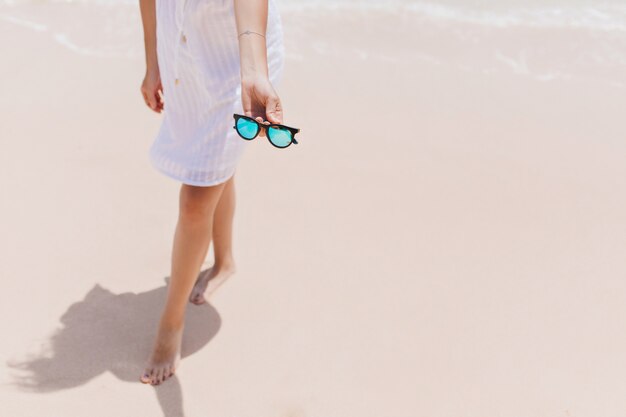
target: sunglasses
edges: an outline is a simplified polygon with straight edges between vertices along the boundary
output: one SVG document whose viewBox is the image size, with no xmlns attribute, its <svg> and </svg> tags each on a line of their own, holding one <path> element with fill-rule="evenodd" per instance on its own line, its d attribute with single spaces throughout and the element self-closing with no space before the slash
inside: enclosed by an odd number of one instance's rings
<svg viewBox="0 0 626 417">
<path fill-rule="evenodd" d="M 265 128 L 266 136 L 271 144 L 278 148 L 287 148 L 291 143 L 298 144 L 295 138 L 295 134 L 299 132 L 300 129 L 274 123 L 266 124 L 259 123 L 254 118 L 239 114 L 234 114 L 235 124 L 233 127 L 241 138 L 248 140 L 252 140 L 257 137 L 261 130 L 261 128 Z"/>
</svg>

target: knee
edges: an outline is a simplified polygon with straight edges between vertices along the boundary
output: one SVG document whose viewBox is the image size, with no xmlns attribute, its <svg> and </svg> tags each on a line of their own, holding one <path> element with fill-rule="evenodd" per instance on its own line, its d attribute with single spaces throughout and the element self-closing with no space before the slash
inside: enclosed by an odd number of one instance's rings
<svg viewBox="0 0 626 417">
<path fill-rule="evenodd" d="M 179 209 L 179 217 L 187 222 L 204 222 L 211 218 L 214 208 L 211 204 L 211 200 L 202 195 L 202 193 L 189 192 L 181 194 Z"/>
</svg>

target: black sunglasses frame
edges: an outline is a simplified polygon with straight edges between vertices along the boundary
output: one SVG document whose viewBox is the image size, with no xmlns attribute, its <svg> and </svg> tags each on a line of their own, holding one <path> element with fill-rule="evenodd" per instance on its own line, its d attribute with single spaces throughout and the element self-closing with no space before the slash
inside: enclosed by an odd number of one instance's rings
<svg viewBox="0 0 626 417">
<path fill-rule="evenodd" d="M 280 149 L 284 149 L 291 145 L 291 143 L 298 144 L 297 140 L 295 139 L 295 135 L 301 130 L 298 128 L 290 127 L 285 125 L 272 123 L 268 124 L 264 124 L 259 122 L 253 118 L 243 115 L 234 113 L 233 116 L 235 120 L 235 124 L 233 127 L 241 138 L 251 141 L 257 137 L 261 131 L 262 128 L 266 128 L 266 132 L 266 136 L 271 145 Z M 291 133 L 291 140 L 288 145 L 284 146 L 278 146 L 272 142 L 268 128 L 270 127 L 278 127 L 289 130 Z M 241 135 L 237 127 L 238 120 L 242 118 L 257 124 L 258 128 L 259 127 L 255 135 L 251 138 L 247 138 Z"/>
</svg>

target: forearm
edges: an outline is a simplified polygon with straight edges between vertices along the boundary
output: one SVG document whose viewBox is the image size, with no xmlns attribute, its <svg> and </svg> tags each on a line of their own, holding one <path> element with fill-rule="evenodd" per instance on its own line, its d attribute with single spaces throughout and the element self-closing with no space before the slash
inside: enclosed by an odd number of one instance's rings
<svg viewBox="0 0 626 417">
<path fill-rule="evenodd" d="M 242 79 L 253 78 L 259 76 L 268 77 L 266 38 L 255 33 L 243 34 L 238 37 L 239 41 L 239 47 Z M 256 32 L 264 35 L 266 34 L 268 10 L 268 0 L 234 0 L 234 8 L 238 35 L 248 30 L 252 32 Z"/>
<path fill-rule="evenodd" d="M 151 71 L 158 70 L 158 66 L 156 42 L 156 15 L 155 0 L 139 0 L 141 14 L 144 34 L 145 57 L 146 61 L 146 67 L 147 71 Z"/>
</svg>

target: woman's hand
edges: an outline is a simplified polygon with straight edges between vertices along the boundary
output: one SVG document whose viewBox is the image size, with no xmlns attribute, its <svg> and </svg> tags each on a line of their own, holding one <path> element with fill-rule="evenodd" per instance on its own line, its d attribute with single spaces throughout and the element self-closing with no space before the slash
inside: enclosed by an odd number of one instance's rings
<svg viewBox="0 0 626 417">
<path fill-rule="evenodd" d="M 258 122 L 266 124 L 273 123 L 282 123 L 283 117 L 283 112 L 281 102 L 279 97 L 268 78 L 262 75 L 251 77 L 246 77 L 242 78 L 242 103 L 245 116 L 254 117 Z M 265 131 L 263 128 L 259 135 L 265 137 Z"/>
<path fill-rule="evenodd" d="M 146 105 L 156 112 L 160 114 L 164 107 L 163 92 L 160 76 L 160 72 L 157 70 L 147 70 L 141 86 L 141 91 Z"/>
</svg>

